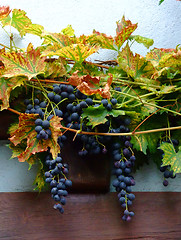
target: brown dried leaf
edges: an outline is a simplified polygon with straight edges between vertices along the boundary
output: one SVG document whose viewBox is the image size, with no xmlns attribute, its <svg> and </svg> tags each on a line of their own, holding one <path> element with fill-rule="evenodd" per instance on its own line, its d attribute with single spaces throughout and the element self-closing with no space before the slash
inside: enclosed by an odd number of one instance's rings
<svg viewBox="0 0 181 240">
<path fill-rule="evenodd" d="M 68 79 L 69 84 L 76 86 L 81 92 L 87 95 L 99 94 L 103 97 L 106 98 L 110 98 L 110 86 L 112 82 L 112 76 L 110 73 L 110 76 L 106 83 L 104 88 L 101 88 L 99 84 L 100 82 L 100 77 L 92 77 L 89 75 L 84 75 L 79 77 L 78 75 L 78 71 L 75 71 L 72 76 Z"/>
<path fill-rule="evenodd" d="M 52 133 L 51 137 L 46 140 L 38 140 L 36 137 L 37 134 L 35 130 L 35 123 L 34 123 L 37 118 L 38 114 L 29 114 L 22 113 L 19 117 L 19 125 L 18 123 L 16 130 L 14 127 L 12 131 L 10 131 L 10 136 L 12 136 L 8 139 L 16 146 L 22 142 L 22 140 L 26 140 L 27 145 L 25 150 L 22 152 L 17 156 L 19 161 L 21 162 L 28 161 L 29 158 L 33 155 L 39 152 L 43 152 L 48 150 L 49 147 L 53 158 L 56 158 L 58 153 L 60 152 L 60 148 L 57 142 L 58 137 L 62 134 L 60 129 L 62 125 L 61 126 L 60 120 L 61 120 L 58 116 L 54 116 L 50 121 L 50 129 Z"/>
</svg>

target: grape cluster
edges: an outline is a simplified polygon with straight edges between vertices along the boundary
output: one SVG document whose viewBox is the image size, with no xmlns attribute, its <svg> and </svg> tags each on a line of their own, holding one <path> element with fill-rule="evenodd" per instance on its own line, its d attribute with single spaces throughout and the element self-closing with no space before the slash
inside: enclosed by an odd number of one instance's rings
<svg viewBox="0 0 181 240">
<path fill-rule="evenodd" d="M 61 212 L 59 213 L 64 213 L 64 210 L 62 205 L 65 205 L 66 203 L 66 198 L 65 198 L 68 194 L 67 188 L 71 187 L 72 186 L 72 182 L 71 181 L 67 179 L 66 175 L 68 174 L 69 169 L 68 164 L 64 164 L 62 163 L 62 159 L 59 155 L 56 159 L 51 159 L 50 155 L 49 154 L 46 158 L 46 164 L 48 167 L 48 171 L 45 172 L 46 182 L 50 184 L 52 197 L 57 203 L 54 206 L 54 208 L 59 210 Z"/>
<path fill-rule="evenodd" d="M 48 116 L 46 120 L 45 117 L 45 109 L 47 105 L 47 103 L 43 101 L 44 102 L 40 102 L 38 98 L 36 98 L 32 103 L 31 100 L 27 99 L 26 98 L 24 102 L 26 106 L 26 110 L 25 113 L 29 114 L 33 113 L 34 114 L 39 114 L 39 119 L 38 117 L 35 121 L 35 130 L 37 133 L 37 138 L 38 140 L 43 139 L 47 140 L 51 135 L 51 130 L 49 129 L 50 125 L 50 119 Z"/>
<path fill-rule="evenodd" d="M 134 212 L 128 210 L 128 207 L 132 205 L 132 201 L 135 199 L 135 195 L 132 192 L 132 186 L 136 185 L 135 184 L 135 181 L 133 176 L 131 175 L 132 169 L 135 163 L 136 158 L 133 152 L 132 148 L 132 144 L 130 143 L 131 137 L 129 136 L 121 136 L 119 137 L 120 141 L 117 141 L 112 144 L 112 157 L 114 161 L 114 165 L 113 174 L 117 177 L 113 180 L 112 184 L 115 188 L 118 193 L 118 198 L 120 203 L 123 208 L 125 208 L 123 217 L 121 218 L 125 221 L 130 221 L 133 216 L 134 216 Z M 116 132 L 125 132 L 129 131 L 129 129 L 123 125 L 121 125 L 117 130 Z M 130 123 L 130 119 L 126 118 L 124 121 L 124 124 L 127 125 Z"/>
<path fill-rule="evenodd" d="M 176 174 L 173 173 L 173 170 L 170 170 L 171 165 L 170 167 L 170 165 L 166 165 L 164 166 L 160 166 L 160 172 L 162 172 L 164 177 L 163 184 L 165 187 L 168 186 L 169 183 L 168 180 L 170 178 L 172 179 L 176 177 Z M 172 140 L 168 140 L 167 142 L 173 144 L 174 147 L 178 146 L 179 143 L 178 140 L 174 139 L 170 139 Z M 161 149 L 162 155 L 163 158 L 163 152 Z"/>
<path fill-rule="evenodd" d="M 25 100 L 26 108 L 26 113 L 35 113 L 40 115 L 35 121 L 35 130 L 37 133 L 37 139 L 39 140 L 44 139 L 45 140 L 51 137 L 50 120 L 54 115 L 63 118 L 63 122 L 66 127 L 88 132 L 95 131 L 91 126 L 87 126 L 85 121 L 82 121 L 81 116 L 85 108 L 92 106 L 92 107 L 97 108 L 102 105 L 108 112 L 117 107 L 117 101 L 115 98 L 109 99 L 104 99 L 95 102 L 92 98 L 88 97 L 77 89 L 70 85 L 62 84 L 55 84 L 52 91 L 47 94 L 46 101 L 40 101 L 37 97 L 34 101 L 27 99 Z M 82 142 L 82 149 L 77 153 L 81 156 L 84 156 L 88 154 L 97 154 L 101 153 L 106 154 L 109 149 L 110 141 L 112 145 L 112 154 L 114 161 L 114 173 L 117 178 L 113 181 L 113 185 L 116 189 L 121 206 L 125 208 L 123 220 L 130 221 L 134 213 L 128 210 L 128 206 L 130 206 L 135 197 L 131 188 L 135 183 L 133 176 L 130 175 L 136 159 L 132 150 L 132 144 L 130 143 L 131 137 L 129 136 L 118 136 L 115 143 L 112 136 L 97 136 L 81 134 L 77 134 L 76 141 Z M 66 176 L 69 170 L 68 165 L 62 162 L 62 156 L 59 154 L 56 159 L 51 159 L 51 155 L 46 156 L 46 164 L 49 170 L 45 172 L 46 182 L 50 184 L 52 197 L 57 202 L 54 206 L 54 208 L 59 210 L 62 214 L 64 212 L 63 205 L 66 205 L 66 197 L 68 194 L 67 188 L 71 187 L 72 183 Z M 127 133 L 130 131 L 128 127 L 130 123 L 130 119 L 126 117 L 122 118 L 121 116 L 118 117 L 110 117 L 106 123 L 98 125 L 96 130 L 99 132 L 116 133 Z M 58 143 L 62 149 L 66 139 L 66 134 L 58 137 Z M 121 91 L 121 89 L 116 89 L 117 91 Z"/>
</svg>

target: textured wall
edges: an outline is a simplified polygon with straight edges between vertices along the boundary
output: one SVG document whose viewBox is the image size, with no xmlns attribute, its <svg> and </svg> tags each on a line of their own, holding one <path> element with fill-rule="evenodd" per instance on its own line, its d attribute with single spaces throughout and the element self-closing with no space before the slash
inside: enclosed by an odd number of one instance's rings
<svg viewBox="0 0 181 240">
<path fill-rule="evenodd" d="M 164 48 L 174 48 L 181 42 L 181 20 L 180 16 L 181 10 L 181 2 L 174 0 L 165 0 L 161 6 L 158 5 L 159 0 L 154 0 L 150 1 L 146 0 L 139 1 L 131 0 L 93 0 L 89 1 L 77 0 L 37 0 L 1 0 L 0 5 L 8 5 L 12 8 L 17 8 L 25 10 L 33 22 L 44 26 L 46 30 L 54 32 L 59 32 L 69 24 L 71 24 L 75 30 L 76 35 L 89 34 L 95 29 L 108 35 L 115 35 L 116 21 L 121 20 L 123 14 L 134 23 L 138 23 L 138 28 L 134 33 L 154 39 L 154 43 L 153 47 Z M 17 159 L 9 160 L 12 152 L 5 146 L 6 142 L 0 140 L 0 155 L 1 159 L 0 178 L 0 191 L 29 191 L 33 189 L 32 184 L 36 171 L 36 167 L 29 171 L 27 163 L 19 163 Z M 181 185 L 180 176 L 173 180 L 170 180 L 170 184 L 166 189 L 162 185 L 162 175 L 152 163 L 150 166 L 146 166 L 136 174 L 137 183 L 134 189 L 136 191 L 181 191 Z M 20 47 L 26 47 L 29 42 L 32 42 L 35 46 L 41 42 L 37 37 L 28 35 L 21 40 L 15 30 L 13 30 L 16 44 Z M 93 59 L 114 59 L 114 52 L 111 51 L 100 51 Z M 140 45 L 134 44 L 132 49 L 140 54 L 145 55 L 148 50 Z M 0 43 L 9 44 L 9 40 L 6 36 L 4 32 L 0 30 Z"/>
<path fill-rule="evenodd" d="M 146 0 L 137 1 L 133 0 L 115 0 L 111 1 L 107 0 L 93 0 L 89 1 L 77 0 L 52 0 L 54 1 L 46 0 L 1 0 L 0 4 L 8 5 L 12 8 L 17 8 L 25 10 L 33 23 L 44 25 L 46 30 L 54 32 L 59 32 L 69 24 L 71 24 L 75 30 L 76 35 L 85 34 L 90 34 L 94 28 L 95 29 L 108 35 L 115 35 L 116 21 L 121 20 L 122 16 L 125 15 L 126 19 L 130 19 L 134 23 L 138 23 L 138 27 L 135 33 L 148 37 L 153 38 L 155 42 L 153 47 L 174 48 L 180 43 L 181 33 L 181 20 L 180 16 L 181 10 L 181 3 L 175 0 L 165 0 L 163 4 L 159 6 L 158 4 L 159 0 L 154 0 L 150 1 Z M 26 46 L 31 40 L 34 44 L 39 43 L 36 37 L 26 36 L 20 44 L 20 39 L 16 36 L 16 41 L 19 46 Z M 134 44 L 133 49 L 137 52 L 144 55 L 147 51 L 147 49 L 137 44 Z M 3 42 L 7 43 L 8 39 L 4 36 Z M 1 42 L 3 37 L 4 33 L 1 37 Z"/>
<path fill-rule="evenodd" d="M 28 170 L 28 163 L 20 163 L 16 158 L 11 160 L 11 150 L 7 147 L 8 142 L 6 141 L 0 140 L 0 159 L 1 163 L 0 172 L 0 192 L 16 192 L 29 191 L 33 191 L 34 187 L 33 182 L 35 178 L 37 169 L 35 165 L 31 170 Z M 155 164 L 149 164 L 151 165 L 146 165 L 137 172 L 134 175 L 137 184 L 133 187 L 133 191 L 172 191 L 181 192 L 181 175 L 177 175 L 176 179 L 169 179 L 169 184 L 166 188 L 162 185 L 163 177 L 162 173 L 158 171 Z M 111 186 L 111 191 L 115 191 L 114 190 Z"/>
</svg>

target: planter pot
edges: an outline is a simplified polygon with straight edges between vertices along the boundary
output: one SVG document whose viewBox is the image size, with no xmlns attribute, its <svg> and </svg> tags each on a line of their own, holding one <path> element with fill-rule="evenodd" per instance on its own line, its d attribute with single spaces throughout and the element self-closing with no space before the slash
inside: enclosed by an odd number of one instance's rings
<svg viewBox="0 0 181 240">
<path fill-rule="evenodd" d="M 8 131 L 9 126 L 13 123 L 13 118 L 17 117 L 17 115 L 7 110 L 2 110 L 4 111 L 0 111 L 0 140 L 7 140 L 9 138 L 9 134 L 7 133 Z"/>
<path fill-rule="evenodd" d="M 69 135 L 68 133 L 68 138 L 63 148 L 62 149 L 62 154 L 63 160 L 64 162 L 69 164 L 69 177 L 73 182 L 72 191 L 81 192 L 107 192 L 109 191 L 110 183 L 110 177 L 111 169 L 110 158 L 108 154 L 102 154 L 102 153 L 95 155 L 89 155 L 89 154 L 83 157 L 82 157 L 78 155 L 78 151 L 81 150 L 82 146 L 79 141 L 72 141 L 74 134 L 70 133 Z"/>
</svg>

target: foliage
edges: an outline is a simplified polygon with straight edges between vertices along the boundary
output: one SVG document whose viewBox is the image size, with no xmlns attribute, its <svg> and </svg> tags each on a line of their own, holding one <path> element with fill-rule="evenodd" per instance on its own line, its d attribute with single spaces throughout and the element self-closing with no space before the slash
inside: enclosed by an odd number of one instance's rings
<svg viewBox="0 0 181 240">
<path fill-rule="evenodd" d="M 133 147 L 142 154 L 156 154 L 158 143 L 172 137 L 172 128 L 180 131 L 178 119 L 181 115 L 181 48 L 171 49 L 153 49 L 144 57 L 137 53 L 133 53 L 130 46 L 135 41 L 149 48 L 153 43 L 152 39 L 132 34 L 138 26 L 123 16 L 121 20 L 117 22 L 116 36 L 108 36 L 95 30 L 87 36 L 76 37 L 73 29 L 70 24 L 59 33 L 52 33 L 45 30 L 43 26 L 32 23 L 23 10 L 17 9 L 10 10 L 9 7 L 0 7 L 0 19 L 3 29 L 10 27 L 10 46 L 3 46 L 0 50 L 0 104 L 1 110 L 7 109 L 12 111 L 13 91 L 18 87 L 26 89 L 28 97 L 33 100 L 38 96 L 42 101 L 47 100 L 49 106 L 45 107 L 46 117 L 51 114 L 55 115 L 55 108 L 60 110 L 67 98 L 56 104 L 51 102 L 46 95 L 53 90 L 53 84 L 71 84 L 82 93 L 90 96 L 94 103 L 99 103 L 99 106 L 90 106 L 84 109 L 81 120 L 97 134 L 97 127 L 120 116 L 128 116 L 131 120 L 130 131 L 131 131 Z M 13 157 L 18 157 L 20 162 L 27 161 L 31 165 L 41 162 L 38 174 L 35 181 L 40 189 L 44 184 L 42 175 L 44 163 L 39 158 L 41 152 L 45 152 L 49 149 L 54 158 L 60 150 L 57 140 L 65 129 L 64 121 L 61 117 L 55 116 L 50 120 L 51 137 L 47 140 L 37 140 L 34 122 L 37 118 L 37 114 L 25 114 L 23 108 L 17 108 L 16 111 L 19 115 L 19 124 L 13 125 L 10 129 L 10 146 L 13 151 Z M 181 146 L 176 153 L 171 143 L 161 143 L 160 148 L 165 154 L 163 158 L 163 165 L 171 165 L 171 169 L 176 173 L 181 172 L 180 163 Z M 27 34 L 33 34 L 43 39 L 43 44 L 35 49 L 30 42 L 26 49 L 20 49 L 15 45 L 11 31 L 12 27 L 18 30 L 21 37 Z M 90 62 L 86 59 L 100 49 L 110 49 L 117 52 L 117 58 L 109 61 Z M 101 103 L 101 99 L 108 99 L 109 104 L 112 98 L 118 100 L 112 109 L 106 110 Z M 16 100 L 21 103 L 22 99 L 16 92 Z M 81 129 L 77 129 L 77 133 L 81 134 Z"/>
</svg>

